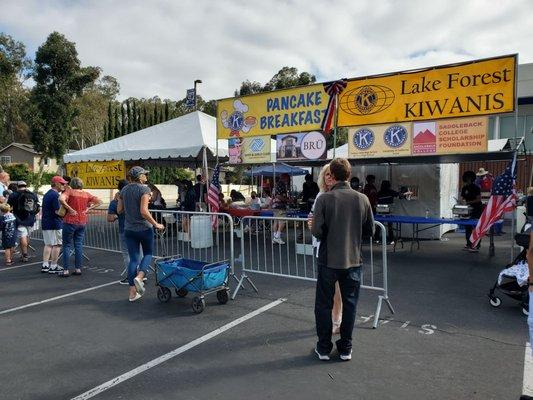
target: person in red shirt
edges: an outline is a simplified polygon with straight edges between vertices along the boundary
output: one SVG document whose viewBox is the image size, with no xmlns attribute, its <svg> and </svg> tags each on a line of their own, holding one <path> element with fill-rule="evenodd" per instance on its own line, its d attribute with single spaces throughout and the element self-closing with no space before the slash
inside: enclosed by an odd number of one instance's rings
<svg viewBox="0 0 533 400">
<path fill-rule="evenodd" d="M 60 197 L 60 201 L 67 211 L 63 221 L 62 237 L 63 245 L 63 273 L 59 274 L 60 277 L 70 277 L 69 259 L 72 249 L 74 246 L 75 260 L 75 271 L 71 274 L 76 275 L 81 275 L 81 268 L 83 253 L 83 244 L 85 229 L 88 219 L 87 213 L 92 209 L 99 206 L 103 202 L 98 198 L 83 190 L 83 182 L 80 178 L 74 177 L 70 183 L 70 188 L 65 191 Z"/>
</svg>

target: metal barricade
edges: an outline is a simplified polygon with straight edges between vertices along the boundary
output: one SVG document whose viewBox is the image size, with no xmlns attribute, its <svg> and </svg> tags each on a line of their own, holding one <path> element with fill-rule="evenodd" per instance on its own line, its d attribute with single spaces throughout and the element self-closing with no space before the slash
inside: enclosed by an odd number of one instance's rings
<svg viewBox="0 0 533 400">
<path fill-rule="evenodd" d="M 184 257 L 209 262 L 214 262 L 227 259 L 231 260 L 231 272 L 234 277 L 234 244 L 233 223 L 230 215 L 222 213 L 193 212 L 166 210 L 150 210 L 154 219 L 165 226 L 165 230 L 155 236 L 153 257 L 163 257 L 180 254 Z M 107 221 L 107 209 L 96 209 L 89 212 L 84 239 L 84 248 L 89 248 L 108 251 L 121 252 L 121 246 L 118 225 L 117 221 L 111 223 Z M 43 240 L 39 215 L 38 221 L 32 234 L 32 238 Z M 216 223 L 212 224 L 215 219 Z"/>
<path fill-rule="evenodd" d="M 247 273 L 255 273 L 313 281 L 317 280 L 317 260 L 313 247 L 313 238 L 307 226 L 307 220 L 302 218 L 286 218 L 245 216 L 241 220 L 241 226 L 237 232 L 240 237 L 240 247 L 241 253 L 239 257 L 242 267 L 242 274 L 232 296 L 232 300 L 237 295 L 242 285 L 246 281 L 257 291 L 256 287 Z M 379 222 L 375 221 L 375 227 L 381 231 L 381 243 L 379 247 L 374 246 L 371 239 L 362 245 L 363 257 L 369 262 L 364 264 L 361 276 L 361 288 L 378 292 L 378 300 L 374 317 L 373 328 L 377 327 L 383 301 L 386 303 L 391 313 L 395 313 L 388 296 L 388 264 L 386 240 L 386 228 Z M 281 229 L 282 233 L 281 239 L 275 238 L 273 234 Z M 373 254 L 378 251 L 381 246 L 381 260 Z M 283 225 L 280 229 L 279 223 Z"/>
</svg>

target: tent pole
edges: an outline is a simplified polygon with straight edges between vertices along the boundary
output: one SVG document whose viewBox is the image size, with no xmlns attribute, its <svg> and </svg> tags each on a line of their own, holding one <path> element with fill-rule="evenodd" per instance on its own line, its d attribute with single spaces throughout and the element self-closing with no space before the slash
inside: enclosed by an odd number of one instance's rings
<svg viewBox="0 0 533 400">
<path fill-rule="evenodd" d="M 206 181 L 204 186 L 202 187 L 206 188 L 209 183 L 208 167 L 207 158 L 207 146 L 204 145 L 203 148 L 203 165 L 205 181 Z M 204 195 L 203 190 L 201 192 L 200 203 L 203 203 L 203 199 Z"/>
<path fill-rule="evenodd" d="M 333 153 L 333 157 L 334 159 L 336 155 L 337 139 L 337 131 L 338 107 L 338 94 L 335 94 L 335 108 L 334 127 L 334 134 Z"/>
</svg>

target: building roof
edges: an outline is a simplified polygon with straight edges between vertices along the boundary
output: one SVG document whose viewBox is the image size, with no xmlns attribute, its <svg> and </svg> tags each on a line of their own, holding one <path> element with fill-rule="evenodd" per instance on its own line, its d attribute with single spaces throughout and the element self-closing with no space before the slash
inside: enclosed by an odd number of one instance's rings
<svg viewBox="0 0 533 400">
<path fill-rule="evenodd" d="M 11 147 L 16 147 L 23 150 L 36 155 L 37 155 L 41 154 L 35 150 L 33 145 L 24 143 L 19 143 L 13 142 L 0 150 L 0 154 L 6 150 Z"/>
</svg>

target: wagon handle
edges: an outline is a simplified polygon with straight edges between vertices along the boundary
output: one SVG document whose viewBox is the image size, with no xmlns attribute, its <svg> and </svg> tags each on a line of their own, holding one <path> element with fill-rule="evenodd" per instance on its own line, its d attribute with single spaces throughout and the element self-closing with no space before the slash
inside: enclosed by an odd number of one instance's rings
<svg viewBox="0 0 533 400">
<path fill-rule="evenodd" d="M 206 269 L 208 267 L 209 267 L 220 264 L 225 262 L 229 264 L 229 260 L 227 259 L 225 260 L 223 260 L 208 264 L 207 263 L 204 267 L 203 265 L 202 271 Z"/>
</svg>

